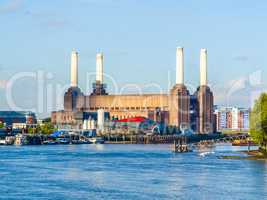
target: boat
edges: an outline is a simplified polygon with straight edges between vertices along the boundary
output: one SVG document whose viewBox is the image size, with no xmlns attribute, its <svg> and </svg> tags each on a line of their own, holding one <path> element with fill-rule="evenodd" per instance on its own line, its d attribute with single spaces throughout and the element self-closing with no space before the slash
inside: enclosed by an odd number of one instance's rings
<svg viewBox="0 0 267 200">
<path fill-rule="evenodd" d="M 103 144 L 104 143 L 104 139 L 101 137 L 91 137 L 93 138 L 89 138 L 89 141 L 94 144 Z"/>
<path fill-rule="evenodd" d="M 7 136 L 5 139 L 5 144 L 8 145 L 13 145 L 15 141 L 15 137 L 13 136 Z"/>
<path fill-rule="evenodd" d="M 15 138 L 15 145 L 24 145 L 28 144 L 27 138 L 26 135 L 22 134 L 17 134 Z"/>
<path fill-rule="evenodd" d="M 72 139 L 71 144 L 91 144 L 91 142 L 90 141 L 82 140 L 73 140 Z"/>
<path fill-rule="evenodd" d="M 232 142 L 232 146 L 256 146 L 258 145 L 254 143 L 256 142 L 245 140 L 235 140 Z"/>
<path fill-rule="evenodd" d="M 57 142 L 60 144 L 69 144 L 70 143 L 70 139 L 68 138 L 57 138 L 56 141 Z"/>
<path fill-rule="evenodd" d="M 184 138 L 179 138 L 181 139 L 177 141 L 175 140 L 174 139 L 173 150 L 175 153 L 179 153 L 192 152 L 193 150 L 192 151 L 192 146 L 190 144 L 186 143 L 186 137 L 182 137 Z"/>
<path fill-rule="evenodd" d="M 47 140 L 42 142 L 44 143 L 42 144 L 47 145 L 54 145 L 59 143 L 53 140 Z"/>
<path fill-rule="evenodd" d="M 1 139 L 0 141 L 0 145 L 6 145 L 6 140 L 5 139 Z"/>
<path fill-rule="evenodd" d="M 181 145 L 174 144 L 173 147 L 173 151 L 176 153 L 180 153 L 193 152 L 192 147 L 190 145 L 186 144 L 179 144 Z"/>
</svg>

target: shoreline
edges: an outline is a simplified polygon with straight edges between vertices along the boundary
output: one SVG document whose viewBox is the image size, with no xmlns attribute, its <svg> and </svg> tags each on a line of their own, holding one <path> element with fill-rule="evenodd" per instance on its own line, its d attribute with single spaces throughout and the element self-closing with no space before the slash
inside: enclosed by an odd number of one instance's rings
<svg viewBox="0 0 267 200">
<path fill-rule="evenodd" d="M 248 160 L 254 160 L 263 161 L 267 161 L 267 153 L 263 153 L 262 151 L 258 150 L 252 150 L 248 151 L 239 151 L 246 154 L 247 155 L 246 157 L 240 156 L 222 156 L 219 158 L 224 159 L 231 159 Z"/>
</svg>

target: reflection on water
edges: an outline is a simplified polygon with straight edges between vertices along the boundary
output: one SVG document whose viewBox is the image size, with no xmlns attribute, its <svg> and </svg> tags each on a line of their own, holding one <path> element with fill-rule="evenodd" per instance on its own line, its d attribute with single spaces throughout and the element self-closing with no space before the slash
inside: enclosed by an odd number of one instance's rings
<svg viewBox="0 0 267 200">
<path fill-rule="evenodd" d="M 1 199 L 125 199 L 267 199 L 267 163 L 263 161 L 235 160 L 218 159 L 223 155 L 246 155 L 239 152 L 247 147 L 220 146 L 182 154 L 171 153 L 170 145 L 63 145 L 54 146 L 31 146 L 13 147 L 4 146 L 0 147 L 0 185 Z"/>
</svg>

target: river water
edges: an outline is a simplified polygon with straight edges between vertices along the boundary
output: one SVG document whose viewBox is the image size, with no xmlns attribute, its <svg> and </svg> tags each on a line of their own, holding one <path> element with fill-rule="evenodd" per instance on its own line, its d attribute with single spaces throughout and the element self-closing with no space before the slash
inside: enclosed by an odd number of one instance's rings
<svg viewBox="0 0 267 200">
<path fill-rule="evenodd" d="M 245 155 L 238 152 L 241 148 L 228 146 L 218 146 L 213 149 L 205 149 L 206 153 L 196 152 L 180 154 L 172 153 L 169 145 L 90 145 L 20 146 L 0 146 L 0 199 L 16 199 L 20 200 L 45 199 L 61 200 L 74 199 L 125 199 L 129 200 L 148 199 L 225 199 L 267 199 L 267 162 L 263 161 L 235 160 L 219 159 L 223 155 Z"/>
</svg>

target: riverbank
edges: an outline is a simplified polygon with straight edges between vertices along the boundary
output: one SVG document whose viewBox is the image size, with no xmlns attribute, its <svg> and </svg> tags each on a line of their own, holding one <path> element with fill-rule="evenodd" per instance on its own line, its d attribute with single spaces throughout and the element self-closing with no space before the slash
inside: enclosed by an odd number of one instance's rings
<svg viewBox="0 0 267 200">
<path fill-rule="evenodd" d="M 253 150 L 249 151 L 241 151 L 241 152 L 246 154 L 248 156 L 243 157 L 245 156 L 223 156 L 220 158 L 225 159 L 235 159 L 250 160 L 260 160 L 267 161 L 267 153 L 265 152 L 263 152 L 259 150 Z"/>
<path fill-rule="evenodd" d="M 40 134 L 19 134 L 12 136 L 4 136 L 0 137 L 0 145 L 31 145 L 54 144 L 80 144 L 85 143 L 94 139 L 95 138 L 102 139 L 103 143 L 110 144 L 172 144 L 176 141 L 185 136 L 179 135 L 121 135 L 100 135 L 97 137 L 88 136 L 79 134 L 73 134 L 68 132 L 59 136 Z M 224 135 L 218 134 L 197 134 L 193 135 L 186 136 L 187 143 L 196 143 L 200 141 L 213 140 L 219 139 L 224 137 Z"/>
</svg>

